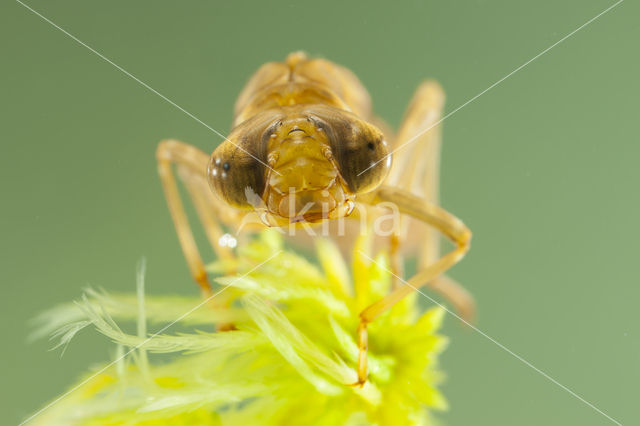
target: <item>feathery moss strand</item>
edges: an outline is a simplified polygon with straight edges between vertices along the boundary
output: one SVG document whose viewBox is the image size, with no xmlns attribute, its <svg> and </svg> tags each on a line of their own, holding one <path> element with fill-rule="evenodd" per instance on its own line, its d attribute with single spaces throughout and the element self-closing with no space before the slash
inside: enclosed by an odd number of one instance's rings
<svg viewBox="0 0 640 426">
<path fill-rule="evenodd" d="M 232 425 L 240 424 L 291 425 L 433 424 L 429 412 L 448 408 L 446 401 L 437 388 L 442 376 L 437 367 L 437 357 L 447 345 L 447 339 L 437 333 L 445 312 L 437 306 L 419 314 L 415 298 L 408 298 L 369 326 L 369 380 L 363 388 L 355 387 L 358 351 L 355 332 L 360 308 L 390 291 L 391 278 L 386 269 L 354 252 L 351 271 L 334 243 L 320 239 L 315 246 L 318 266 L 286 248 L 270 261 L 245 276 L 246 272 L 283 249 L 283 242 L 277 232 L 265 231 L 257 239 L 238 248 L 238 255 L 232 266 L 219 261 L 208 266 L 211 272 L 234 266 L 238 272 L 236 276 L 219 276 L 215 282 L 228 288 L 216 298 L 214 309 L 205 305 L 179 320 L 182 332 L 176 333 L 169 328 L 159 335 L 152 334 L 201 303 L 202 299 L 173 296 L 142 296 L 141 275 L 138 281 L 138 294 L 115 294 L 89 289 L 79 302 L 55 307 L 36 318 L 39 326 L 33 337 L 51 336 L 66 347 L 77 332 L 91 326 L 117 345 L 115 363 L 88 381 L 34 419 L 38 424 L 119 425 Z M 213 324 L 235 324 L 235 331 L 211 332 Z M 138 322 L 138 333 L 128 334 L 120 324 L 127 322 Z M 385 253 L 376 253 L 377 261 L 383 265 L 389 264 Z M 363 240 L 357 247 L 367 247 Z"/>
</svg>

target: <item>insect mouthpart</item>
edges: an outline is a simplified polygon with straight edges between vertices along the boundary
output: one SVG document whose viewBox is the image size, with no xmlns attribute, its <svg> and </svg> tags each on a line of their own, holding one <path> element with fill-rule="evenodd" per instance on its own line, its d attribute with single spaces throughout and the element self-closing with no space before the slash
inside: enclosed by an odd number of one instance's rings
<svg viewBox="0 0 640 426">
<path fill-rule="evenodd" d="M 297 190 L 291 187 L 288 192 L 284 193 L 273 187 L 268 187 L 266 198 L 266 207 L 260 215 L 264 223 L 270 226 L 281 226 L 291 223 L 305 222 L 314 223 L 329 219 L 335 219 L 348 216 L 353 210 L 355 204 L 351 196 L 347 194 L 339 181 L 333 180 L 329 185 L 321 189 L 309 189 Z"/>
<path fill-rule="evenodd" d="M 304 191 L 292 192 L 282 197 L 278 206 L 278 212 L 280 216 L 287 218 L 292 222 L 306 221 L 309 222 L 315 222 L 349 214 L 353 208 L 351 200 L 346 200 L 340 195 L 340 205 L 327 189 L 319 191 Z M 345 208 L 337 209 L 344 206 Z"/>
</svg>

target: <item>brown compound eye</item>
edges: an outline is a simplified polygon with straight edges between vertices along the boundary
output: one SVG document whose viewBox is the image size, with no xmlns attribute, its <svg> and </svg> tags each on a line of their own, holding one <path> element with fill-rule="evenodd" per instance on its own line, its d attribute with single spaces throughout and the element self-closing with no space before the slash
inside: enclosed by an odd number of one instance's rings
<svg viewBox="0 0 640 426">
<path fill-rule="evenodd" d="M 335 159 L 342 177 L 352 193 L 362 193 L 370 191 L 379 186 L 387 175 L 391 165 L 391 157 L 389 153 L 388 146 L 381 131 L 351 114 L 340 110 L 335 110 L 319 114 L 317 122 L 327 134 L 331 148 L 332 155 Z"/>
<path fill-rule="evenodd" d="M 251 208 L 262 194 L 265 188 L 265 166 L 254 157 L 238 149 L 214 151 L 208 170 L 208 176 L 210 185 L 216 194 L 231 205 L 240 208 Z"/>
<path fill-rule="evenodd" d="M 240 208 L 248 208 L 255 207 L 261 203 L 261 198 L 265 189 L 267 172 L 266 159 L 266 143 L 270 133 L 266 126 L 251 126 L 240 126 L 230 135 L 228 140 L 224 142 L 213 152 L 208 169 L 208 180 L 213 191 L 222 199 L 232 206 Z"/>
</svg>

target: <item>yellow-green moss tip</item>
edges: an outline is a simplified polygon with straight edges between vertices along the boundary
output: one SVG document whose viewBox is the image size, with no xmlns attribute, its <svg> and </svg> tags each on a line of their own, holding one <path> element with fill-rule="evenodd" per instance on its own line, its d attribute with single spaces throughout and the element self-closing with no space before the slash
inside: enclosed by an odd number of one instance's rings
<svg viewBox="0 0 640 426">
<path fill-rule="evenodd" d="M 220 271 L 232 265 L 238 272 L 236 276 L 220 276 L 216 281 L 220 288 L 230 286 L 212 301 L 215 307 L 204 305 L 179 320 L 180 334 L 171 329 L 150 339 L 151 333 L 176 319 L 202 302 L 198 298 L 145 296 L 143 302 L 135 294 L 111 295 L 90 289 L 80 302 L 57 307 L 41 315 L 38 335 L 54 334 L 65 346 L 77 331 L 90 324 L 118 345 L 113 359 L 118 359 L 135 347 L 139 347 L 94 377 L 89 373 L 77 382 L 83 384 L 34 419 L 38 424 L 121 425 L 292 425 L 431 424 L 430 410 L 447 408 L 446 401 L 437 389 L 442 375 L 437 369 L 437 356 L 446 347 L 447 339 L 437 333 L 445 311 L 433 307 L 420 315 L 414 298 L 408 298 L 372 324 L 369 329 L 369 380 L 363 388 L 348 386 L 356 381 L 357 344 L 355 338 L 359 312 L 365 305 L 389 292 L 391 277 L 384 266 L 388 263 L 384 253 L 377 253 L 377 262 L 371 262 L 356 253 L 349 269 L 337 247 L 328 240 L 319 240 L 316 246 L 317 266 L 297 253 L 285 249 L 278 233 L 266 231 L 252 242 L 240 247 L 234 265 L 219 263 L 210 265 L 210 271 Z M 128 321 L 138 321 L 138 333 L 128 334 L 118 324 Z M 233 323 L 237 331 L 213 332 L 215 324 Z M 250 273 L 246 273 L 275 254 L 272 259 Z M 140 281 L 138 295 L 143 295 Z"/>
</svg>

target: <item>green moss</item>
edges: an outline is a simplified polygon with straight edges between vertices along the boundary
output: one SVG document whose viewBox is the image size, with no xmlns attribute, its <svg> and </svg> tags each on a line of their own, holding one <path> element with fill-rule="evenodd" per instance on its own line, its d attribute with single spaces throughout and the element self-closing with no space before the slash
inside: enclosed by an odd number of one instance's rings
<svg viewBox="0 0 640 426">
<path fill-rule="evenodd" d="M 442 376 L 437 369 L 437 356 L 446 347 L 447 339 L 437 333 L 445 311 L 436 307 L 419 314 L 414 298 L 408 298 L 370 326 L 369 380 L 363 388 L 350 386 L 356 379 L 357 346 L 355 336 L 359 311 L 367 304 L 390 291 L 391 277 L 383 266 L 387 264 L 385 253 L 376 253 L 379 265 L 354 252 L 352 268 L 348 268 L 337 248 L 329 240 L 319 240 L 317 247 L 318 266 L 292 251 L 286 250 L 278 233 L 266 231 L 255 240 L 239 248 L 234 264 L 238 271 L 237 276 L 222 276 L 216 279 L 217 285 L 229 287 L 213 299 L 214 309 L 205 304 L 179 320 L 181 333 L 170 333 L 171 329 L 150 339 L 145 330 L 148 323 L 160 329 L 203 301 L 182 297 L 144 297 L 140 283 L 138 296 L 125 294 L 115 295 L 89 290 L 80 302 L 57 307 L 43 314 L 38 335 L 55 334 L 64 345 L 81 329 L 90 325 L 118 345 L 119 360 L 94 377 L 79 381 L 81 385 L 35 418 L 40 424 L 123 425 L 232 425 L 239 424 L 290 425 L 431 424 L 429 413 L 434 409 L 447 409 L 446 401 L 437 389 Z M 238 330 L 223 332 L 203 332 L 214 323 L 233 323 Z M 124 321 L 137 321 L 139 334 L 126 334 L 118 324 Z M 210 271 L 220 271 L 226 266 L 219 262 L 210 265 Z M 272 259 L 250 273 L 245 273 L 274 255 Z"/>
</svg>

